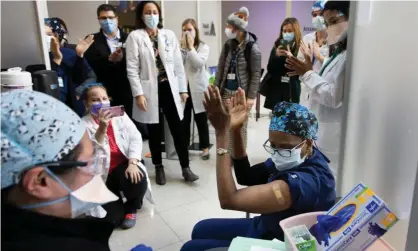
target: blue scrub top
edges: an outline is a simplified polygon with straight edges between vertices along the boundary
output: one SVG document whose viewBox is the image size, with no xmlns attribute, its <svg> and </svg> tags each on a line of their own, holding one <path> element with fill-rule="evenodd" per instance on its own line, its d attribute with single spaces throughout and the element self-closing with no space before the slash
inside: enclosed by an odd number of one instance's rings
<svg viewBox="0 0 418 251">
<path fill-rule="evenodd" d="M 253 225 L 249 232 L 249 237 L 257 238 L 270 239 L 277 238 L 284 241 L 284 234 L 279 224 L 281 220 L 303 213 L 319 211 L 328 211 L 335 203 L 336 197 L 334 176 L 328 166 L 329 161 L 318 149 L 314 148 L 313 155 L 308 158 L 299 166 L 286 171 L 280 172 L 276 170 L 274 164 L 270 158 L 265 163 L 266 167 L 272 172 L 268 182 L 279 180 L 285 181 L 289 186 L 292 199 L 292 206 L 287 210 L 275 213 L 265 214 L 253 218 Z"/>
</svg>

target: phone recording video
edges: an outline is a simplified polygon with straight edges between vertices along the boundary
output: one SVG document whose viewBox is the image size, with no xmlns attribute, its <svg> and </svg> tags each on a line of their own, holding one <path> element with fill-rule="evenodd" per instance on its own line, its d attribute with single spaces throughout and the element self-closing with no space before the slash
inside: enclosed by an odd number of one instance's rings
<svg viewBox="0 0 418 251">
<path fill-rule="evenodd" d="M 113 106 L 111 107 L 106 107 L 101 109 L 101 111 L 109 111 L 111 115 L 111 118 L 123 116 L 125 114 L 125 110 L 124 106 Z"/>
</svg>

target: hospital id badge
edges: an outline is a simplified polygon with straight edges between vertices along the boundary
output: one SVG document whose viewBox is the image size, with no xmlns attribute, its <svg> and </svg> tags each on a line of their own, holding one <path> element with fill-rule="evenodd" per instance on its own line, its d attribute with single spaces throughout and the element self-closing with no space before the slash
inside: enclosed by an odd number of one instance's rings
<svg viewBox="0 0 418 251">
<path fill-rule="evenodd" d="M 234 73 L 230 73 L 227 75 L 227 79 L 230 80 L 235 80 L 235 74 Z"/>
<path fill-rule="evenodd" d="M 281 83 L 290 83 L 290 77 L 286 76 L 282 76 L 281 79 Z"/>
<path fill-rule="evenodd" d="M 64 83 L 62 78 L 60 77 L 58 77 L 58 86 L 60 87 L 64 87 Z"/>
</svg>

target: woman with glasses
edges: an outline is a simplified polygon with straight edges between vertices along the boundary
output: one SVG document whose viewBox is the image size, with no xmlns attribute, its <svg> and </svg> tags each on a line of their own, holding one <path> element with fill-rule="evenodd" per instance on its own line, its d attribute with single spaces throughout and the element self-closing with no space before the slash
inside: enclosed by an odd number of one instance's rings
<svg viewBox="0 0 418 251">
<path fill-rule="evenodd" d="M 192 233 L 191 240 L 183 246 L 182 251 L 197 251 L 220 247 L 228 247 L 233 239 L 238 236 L 270 240 L 276 238 L 283 241 L 283 232 L 279 225 L 280 220 L 299 214 L 316 211 L 326 211 L 332 207 L 336 199 L 334 178 L 328 166 L 328 160 L 314 145 L 318 128 L 318 123 L 314 114 L 307 108 L 296 103 L 281 102 L 274 107 L 269 129 L 269 136 L 264 146 L 270 157 L 264 162 L 251 166 L 244 145 L 244 141 L 241 129 L 248 117 L 246 110 L 246 100 L 244 92 L 241 88 L 234 97 L 230 108 L 225 110 L 217 87 L 210 87 L 205 99 L 205 105 L 210 120 L 216 131 L 217 163 L 217 184 L 220 203 L 223 209 L 242 211 L 261 215 L 253 218 L 233 219 L 207 219 L 196 224 Z M 240 185 L 249 187 L 238 189 L 234 180 L 230 162 L 232 156 L 236 179 Z M 229 134 L 230 129 L 233 143 L 232 152 L 227 152 Z"/>
</svg>

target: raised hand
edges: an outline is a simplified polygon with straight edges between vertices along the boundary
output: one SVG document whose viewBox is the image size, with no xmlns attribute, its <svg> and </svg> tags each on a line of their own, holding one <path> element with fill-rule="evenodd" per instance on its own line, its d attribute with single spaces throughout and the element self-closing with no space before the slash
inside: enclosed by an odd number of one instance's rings
<svg viewBox="0 0 418 251">
<path fill-rule="evenodd" d="M 230 127 L 233 129 L 238 129 L 242 127 L 248 119 L 247 99 L 246 99 L 244 90 L 240 88 L 238 90 L 232 99 L 231 103 L 232 103 L 229 110 L 230 120 Z"/>
<path fill-rule="evenodd" d="M 209 85 L 208 90 L 204 94 L 205 98 L 203 102 L 204 105 L 208 114 L 208 117 L 211 123 L 217 132 L 225 132 L 229 130 L 230 121 L 231 119 L 226 107 L 224 107 L 223 101 L 222 101 L 218 87 L 213 85 Z"/>
<path fill-rule="evenodd" d="M 94 35 L 89 35 L 87 38 L 83 39 L 79 39 L 79 40 L 75 49 L 77 54 L 79 57 L 83 57 L 85 52 L 86 52 L 91 45 L 94 41 Z"/>
</svg>

